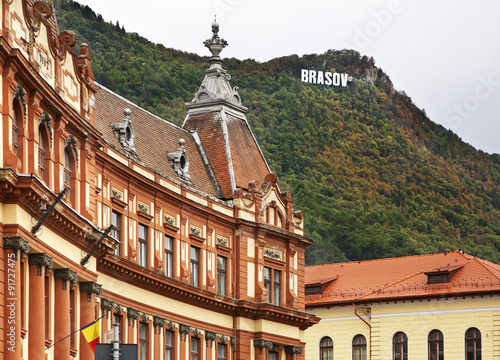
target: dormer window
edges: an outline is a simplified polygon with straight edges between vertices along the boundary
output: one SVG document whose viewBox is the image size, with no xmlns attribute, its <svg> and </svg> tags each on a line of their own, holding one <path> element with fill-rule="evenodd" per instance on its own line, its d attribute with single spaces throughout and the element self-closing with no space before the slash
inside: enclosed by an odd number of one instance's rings
<svg viewBox="0 0 500 360">
<path fill-rule="evenodd" d="M 130 109 L 126 108 L 124 111 L 124 117 L 121 122 L 115 123 L 111 123 L 110 125 L 112 128 L 114 133 L 123 149 L 133 158 L 137 158 L 137 155 L 134 143 L 134 139 L 135 137 L 130 117 L 131 113 Z"/>
<path fill-rule="evenodd" d="M 464 266 L 462 265 L 453 265 L 455 266 L 446 265 L 446 266 L 434 269 L 430 271 L 424 273 L 427 277 L 427 284 L 444 283 L 449 283 L 452 278 L 456 273 L 460 269 Z"/>
<path fill-rule="evenodd" d="M 179 147 L 176 152 L 168 153 L 167 154 L 168 159 L 172 167 L 179 178 L 185 181 L 190 181 L 189 166 L 189 161 L 185 149 L 185 140 L 181 138 L 179 141 Z"/>
<path fill-rule="evenodd" d="M 305 284 L 305 294 L 307 295 L 322 294 L 329 286 L 332 282 L 338 279 L 338 276 L 333 278 Z"/>
</svg>

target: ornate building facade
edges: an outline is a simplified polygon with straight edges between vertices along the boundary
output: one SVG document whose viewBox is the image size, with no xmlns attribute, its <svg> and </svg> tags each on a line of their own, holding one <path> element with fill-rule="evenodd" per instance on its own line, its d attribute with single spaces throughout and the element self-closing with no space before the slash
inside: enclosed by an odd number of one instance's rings
<svg viewBox="0 0 500 360">
<path fill-rule="evenodd" d="M 212 55 L 209 68 L 194 99 L 186 104 L 187 114 L 182 128 L 151 114 L 95 82 L 86 43 L 80 45 L 79 55 L 72 52 L 77 40 L 71 32 L 59 33 L 52 5 L 45 1 L 4 0 L 1 4 L 2 32 L 0 41 L 2 140 L 0 151 L 0 217 L 2 286 L 1 297 L 0 359 L 94 359 L 94 355 L 78 329 L 100 317 L 101 337 L 116 323 L 120 324 L 120 342 L 139 345 L 139 359 L 283 359 L 304 359 L 304 331 L 320 319 L 305 312 L 304 277 L 304 249 L 312 242 L 303 236 L 303 213 L 295 210 L 289 193 L 282 193 L 248 125 L 237 88 L 233 88 L 218 53 L 228 44 L 218 36 L 218 24 L 212 26 L 212 37 L 205 42 Z"/>
</svg>

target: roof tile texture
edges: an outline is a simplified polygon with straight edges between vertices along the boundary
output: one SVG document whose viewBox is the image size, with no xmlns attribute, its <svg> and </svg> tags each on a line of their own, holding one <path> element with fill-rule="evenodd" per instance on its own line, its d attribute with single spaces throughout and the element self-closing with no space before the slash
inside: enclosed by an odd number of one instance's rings
<svg viewBox="0 0 500 360">
<path fill-rule="evenodd" d="M 135 136 L 134 143 L 137 154 L 141 162 L 148 167 L 173 179 L 179 180 L 167 157 L 167 153 L 176 152 L 179 147 L 179 139 L 184 138 L 186 154 L 189 160 L 189 173 L 193 187 L 206 194 L 216 196 L 215 192 L 197 146 L 191 133 L 158 117 L 131 103 L 105 88 L 99 86 L 96 95 L 96 127 L 102 133 L 105 140 L 117 149 L 123 150 L 117 138 L 114 134 L 110 124 L 120 122 L 124 117 L 124 109 L 128 107 L 131 111 L 130 119 Z"/>
<path fill-rule="evenodd" d="M 232 189 L 230 176 L 228 152 L 230 155 L 232 163 L 236 187 L 247 189 L 250 181 L 263 181 L 269 170 L 248 125 L 246 121 L 240 118 L 227 114 L 222 115 L 221 111 L 215 111 L 190 115 L 184 126 L 186 129 L 197 130 L 201 139 L 208 157 L 225 197 L 232 198 Z M 223 121 L 226 122 L 229 151 L 226 147 L 226 143 L 224 140 L 224 132 Z"/>
<path fill-rule="evenodd" d="M 306 295 L 306 306 L 310 307 L 319 304 L 330 304 L 350 302 L 359 300 L 370 301 L 411 297 L 442 296 L 471 293 L 496 291 L 500 294 L 500 265 L 495 264 L 457 251 L 457 252 L 384 259 L 313 266 L 306 267 L 305 276 L 305 285 L 316 283 L 338 275 L 338 279 L 332 282 L 322 294 Z M 428 276 L 424 273 L 442 269 L 449 268 L 464 265 L 454 274 L 449 282 L 431 284 L 427 284 Z"/>
</svg>

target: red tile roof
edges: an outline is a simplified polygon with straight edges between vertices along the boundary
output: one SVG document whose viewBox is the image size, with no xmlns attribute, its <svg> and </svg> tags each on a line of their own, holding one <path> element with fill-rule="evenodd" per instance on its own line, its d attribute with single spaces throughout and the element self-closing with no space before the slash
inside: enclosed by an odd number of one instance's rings
<svg viewBox="0 0 500 360">
<path fill-rule="evenodd" d="M 189 160 L 189 171 L 193 188 L 216 198 L 216 193 L 212 184 L 209 174 L 200 154 L 199 150 L 192 133 L 154 115 L 107 89 L 99 85 L 96 95 L 96 127 L 103 134 L 103 138 L 115 149 L 122 151 L 122 147 L 114 134 L 110 124 L 120 122 L 124 117 L 124 109 L 128 108 L 132 110 L 130 117 L 135 136 L 134 143 L 140 162 L 146 166 L 174 180 L 179 180 L 167 157 L 167 153 L 176 151 L 179 147 L 179 139 L 184 138 L 186 154 Z"/>
<path fill-rule="evenodd" d="M 448 296 L 478 293 L 496 292 L 500 294 L 500 266 L 458 251 L 454 252 L 374 260 L 331 264 L 306 267 L 305 276 L 305 285 L 314 284 L 335 276 L 339 276 L 320 294 L 306 295 L 306 307 L 332 304 L 351 303 L 355 301 L 376 301 L 435 296 Z M 449 282 L 428 284 L 426 273 L 433 272 L 437 270 L 455 272 Z"/>
<path fill-rule="evenodd" d="M 247 189 L 250 182 L 255 180 L 261 182 L 270 171 L 251 131 L 246 120 L 217 110 L 213 111 L 190 114 L 183 127 L 189 130 L 196 130 L 199 134 L 209 160 L 225 198 L 233 198 L 233 185 L 231 181 L 231 172 L 234 177 L 234 186 Z"/>
</svg>

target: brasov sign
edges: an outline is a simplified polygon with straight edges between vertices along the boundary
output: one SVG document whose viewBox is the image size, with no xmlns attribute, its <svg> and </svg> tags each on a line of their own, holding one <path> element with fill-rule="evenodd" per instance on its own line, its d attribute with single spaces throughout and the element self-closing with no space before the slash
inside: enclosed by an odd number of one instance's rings
<svg viewBox="0 0 500 360">
<path fill-rule="evenodd" d="M 307 83 L 320 84 L 330 86 L 340 86 L 347 87 L 348 82 L 349 78 L 348 74 L 342 73 L 336 73 L 319 71 L 313 70 L 301 69 L 301 81 Z"/>
</svg>

